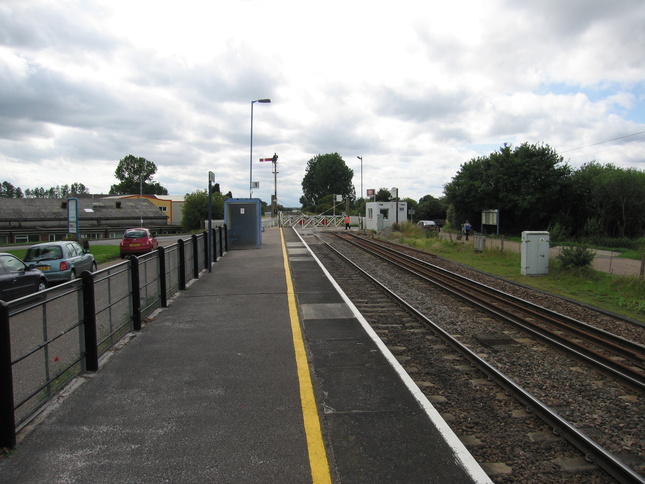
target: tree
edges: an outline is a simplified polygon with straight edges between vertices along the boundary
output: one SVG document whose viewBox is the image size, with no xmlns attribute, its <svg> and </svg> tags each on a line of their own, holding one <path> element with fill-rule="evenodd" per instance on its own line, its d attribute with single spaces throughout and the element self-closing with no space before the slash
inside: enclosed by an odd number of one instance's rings
<svg viewBox="0 0 645 484">
<path fill-rule="evenodd" d="M 452 206 L 451 212 L 457 219 L 450 222 L 455 226 L 466 220 L 474 221 L 480 219 L 482 209 L 500 209 L 500 224 L 503 230 L 509 232 L 520 232 L 524 230 L 545 230 L 552 220 L 568 202 L 571 169 L 550 146 L 525 143 L 515 149 L 506 144 L 497 152 L 493 152 L 489 156 L 476 158 L 462 165 L 459 172 L 444 188 L 447 203 Z"/>
<path fill-rule="evenodd" d="M 153 182 L 152 179 L 157 170 L 155 163 L 142 157 L 137 157 L 129 155 L 120 160 L 115 172 L 115 176 L 121 183 L 112 185 L 109 193 L 112 195 L 123 195 L 141 193 L 151 195 L 167 195 L 168 191 L 157 182 Z"/>
<path fill-rule="evenodd" d="M 375 201 L 379 202 L 387 202 L 393 199 L 391 192 L 388 189 L 384 188 L 380 188 L 376 194 L 375 195 Z"/>
<path fill-rule="evenodd" d="M 22 198 L 22 192 L 20 188 L 14 187 L 11 183 L 7 181 L 3 181 L 0 187 L 0 198 Z"/>
<path fill-rule="evenodd" d="M 183 213 L 181 225 L 183 230 L 187 232 L 198 230 L 204 230 L 205 226 L 204 223 L 208 218 L 208 192 L 205 188 L 185 195 L 183 207 Z M 230 193 L 225 197 L 218 191 L 216 192 L 213 190 L 211 195 L 212 199 L 212 215 L 213 219 L 222 219 L 224 216 L 224 202 L 225 198 L 229 198 Z"/>
<path fill-rule="evenodd" d="M 355 200 L 355 189 L 352 184 L 353 174 L 353 170 L 348 167 L 345 162 L 337 152 L 332 154 L 318 155 L 308 161 L 305 175 L 302 182 L 303 196 L 300 200 L 303 207 L 311 207 L 316 206 L 321 199 L 326 196 L 335 194 L 347 197 L 351 200 Z"/>
<path fill-rule="evenodd" d="M 634 169 L 622 169 L 611 164 L 603 165 L 596 162 L 591 162 L 584 165 L 574 172 L 572 176 L 572 214 L 577 222 L 573 228 L 573 233 L 586 238 L 595 238 L 603 236 L 624 237 L 637 237 L 645 233 L 645 172 Z"/>
<path fill-rule="evenodd" d="M 446 219 L 446 207 L 442 201 L 430 195 L 424 195 L 419 201 L 415 217 L 416 220 L 425 220 Z"/>
</svg>

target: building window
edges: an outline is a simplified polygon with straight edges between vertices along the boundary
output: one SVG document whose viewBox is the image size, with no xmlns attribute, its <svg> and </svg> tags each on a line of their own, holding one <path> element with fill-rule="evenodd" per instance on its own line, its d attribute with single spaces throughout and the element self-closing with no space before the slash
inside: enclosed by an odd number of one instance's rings
<svg viewBox="0 0 645 484">
<path fill-rule="evenodd" d="M 160 206 L 159 208 L 162 212 L 166 212 L 167 211 L 167 207 L 165 206 Z"/>
</svg>

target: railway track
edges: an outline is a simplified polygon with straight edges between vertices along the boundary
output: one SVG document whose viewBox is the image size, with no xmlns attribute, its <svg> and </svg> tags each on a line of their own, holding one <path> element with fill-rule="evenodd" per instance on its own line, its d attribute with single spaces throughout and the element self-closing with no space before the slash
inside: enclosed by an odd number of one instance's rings
<svg viewBox="0 0 645 484">
<path fill-rule="evenodd" d="M 558 348 L 583 360 L 597 369 L 607 373 L 624 383 L 632 386 L 640 391 L 645 393 L 645 347 L 639 344 L 593 326 L 510 295 L 406 254 L 373 240 L 351 234 L 338 234 L 336 235 L 380 258 L 407 270 L 444 291 L 462 299 L 474 306 L 508 322 Z"/>
<path fill-rule="evenodd" d="M 398 326 L 405 328 L 402 333 L 404 339 L 414 333 L 429 330 L 431 334 L 424 336 L 426 344 L 438 337 L 443 342 L 433 347 L 435 352 L 442 346 L 450 348 L 459 355 L 459 359 L 466 359 L 470 368 L 476 368 L 485 374 L 488 381 L 493 381 L 516 399 L 524 408 L 547 424 L 553 433 L 563 437 L 579 450 L 588 462 L 592 462 L 618 482 L 645 482 L 642 477 L 545 405 L 465 346 L 461 342 L 392 292 L 382 284 L 372 278 L 352 262 L 324 241 L 320 240 L 325 249 L 317 253 L 327 267 L 375 329 L 389 338 Z M 412 267 L 417 277 L 430 278 L 421 268 L 426 265 L 408 256 L 396 255 L 394 262 L 398 266 L 404 263 Z M 386 250 L 371 245 L 373 244 L 353 241 L 354 246 L 364 244 L 368 246 L 370 253 L 382 259 Z M 587 469 L 582 471 L 582 475 L 594 476 L 591 482 L 613 482 L 600 477 Z M 512 313 L 511 319 L 517 319 L 517 309 L 493 310 L 488 313 Z M 479 288 L 485 293 L 490 303 L 499 307 L 501 303 L 486 290 Z M 475 297 L 472 293 L 461 289 L 458 298 L 469 300 Z M 338 258 L 341 258 L 352 267 L 351 271 L 338 268 Z M 380 297 L 376 298 L 368 292 L 375 290 L 388 295 L 384 298 Z M 572 477 L 572 473 L 566 473 L 562 481 L 555 479 L 550 482 L 565 482 Z M 550 461 L 547 456 L 544 467 L 548 469 L 557 458 L 553 457 Z M 358 278 L 369 278 L 370 284 L 359 282 Z M 449 284 L 444 278 L 438 288 Z M 394 352 L 403 351 L 395 343 Z M 404 354 L 399 354 L 404 362 L 409 357 Z M 531 307 L 540 316 L 543 312 Z M 619 340 L 622 347 L 631 347 Z M 539 319 L 533 312 L 531 318 Z M 630 384 L 635 384 L 631 380 L 636 379 L 630 376 Z M 627 352 L 639 352 L 631 348 Z M 504 478 L 500 478 L 497 482 L 505 482 Z M 460 372 L 465 373 L 462 363 Z M 592 342 L 600 336 L 594 335 Z M 540 468 L 540 464 L 535 464 L 535 468 Z M 541 470 L 541 477 L 546 476 Z M 519 476 L 514 476 L 510 483 Z M 380 302 L 375 305 L 375 299 Z M 604 348 L 602 352 L 610 351 Z"/>
</svg>

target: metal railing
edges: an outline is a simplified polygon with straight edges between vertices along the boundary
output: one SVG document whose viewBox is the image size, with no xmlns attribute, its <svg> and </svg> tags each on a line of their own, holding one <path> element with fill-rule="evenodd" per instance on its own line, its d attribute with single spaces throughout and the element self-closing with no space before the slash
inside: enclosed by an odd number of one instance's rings
<svg viewBox="0 0 645 484">
<path fill-rule="evenodd" d="M 320 227 L 327 228 L 344 226 L 344 217 L 341 215 L 284 215 L 280 214 L 282 227 L 289 227 L 316 228 Z"/>
<path fill-rule="evenodd" d="M 135 257 L 94 273 L 84 272 L 82 277 L 35 294 L 8 302 L 0 301 L 0 448 L 13 448 L 16 444 L 16 432 L 23 426 L 71 380 L 83 372 L 98 370 L 100 357 L 129 332 L 141 330 L 141 322 L 156 309 L 167 306 L 168 299 L 185 288 L 188 281 L 199 277 L 200 272 L 207 269 L 209 260 L 215 262 L 228 250 L 226 225 L 212 230 L 212 255 L 209 259 L 208 232 L 178 240 L 176 244 L 164 247 L 140 257 Z"/>
</svg>

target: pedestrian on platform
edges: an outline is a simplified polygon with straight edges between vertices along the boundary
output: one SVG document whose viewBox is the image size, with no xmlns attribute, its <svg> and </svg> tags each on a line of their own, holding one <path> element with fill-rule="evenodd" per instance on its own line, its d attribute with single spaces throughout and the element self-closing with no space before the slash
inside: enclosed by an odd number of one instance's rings
<svg viewBox="0 0 645 484">
<path fill-rule="evenodd" d="M 464 231 L 466 240 L 468 241 L 470 232 L 471 230 L 471 225 L 468 220 L 464 225 Z"/>
<path fill-rule="evenodd" d="M 344 217 L 345 228 L 346 230 L 350 229 L 350 217 L 347 213 Z"/>
</svg>

